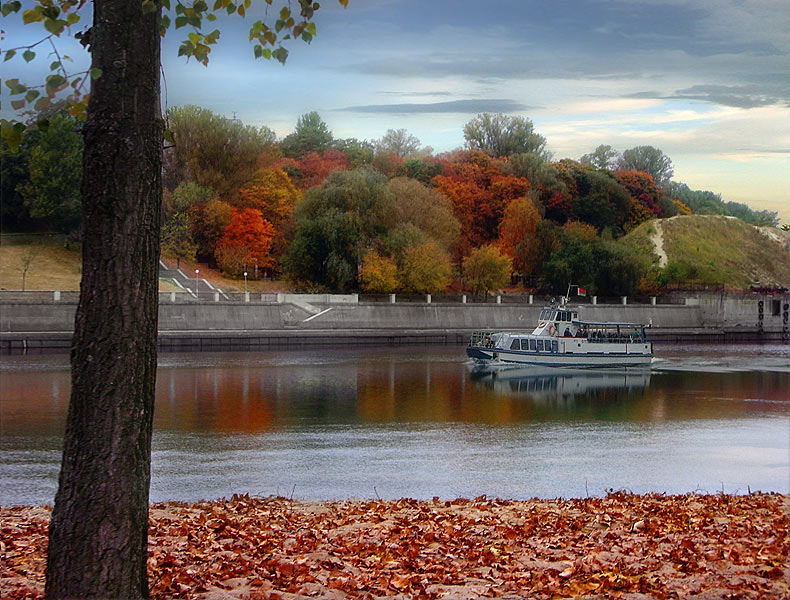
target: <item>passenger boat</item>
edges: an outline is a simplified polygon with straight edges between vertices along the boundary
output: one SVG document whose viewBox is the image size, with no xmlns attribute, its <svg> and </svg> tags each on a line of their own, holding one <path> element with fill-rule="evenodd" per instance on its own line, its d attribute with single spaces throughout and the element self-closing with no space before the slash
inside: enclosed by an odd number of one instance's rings
<svg viewBox="0 0 790 600">
<path fill-rule="evenodd" d="M 489 366 L 504 365 L 529 365 L 591 367 L 624 367 L 650 364 L 653 358 L 652 343 L 646 340 L 645 325 L 641 323 L 579 321 L 578 311 L 568 306 L 568 293 L 558 303 L 542 308 L 537 326 L 531 332 L 483 331 L 473 332 L 466 350 L 467 355 L 479 365 Z"/>
</svg>

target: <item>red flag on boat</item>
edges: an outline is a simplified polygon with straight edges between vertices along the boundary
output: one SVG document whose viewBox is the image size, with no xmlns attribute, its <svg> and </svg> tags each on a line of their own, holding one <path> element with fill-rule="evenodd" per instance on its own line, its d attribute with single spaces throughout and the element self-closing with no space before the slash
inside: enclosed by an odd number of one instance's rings
<svg viewBox="0 0 790 600">
<path fill-rule="evenodd" d="M 587 294 L 586 289 L 582 288 L 578 288 L 578 295 L 581 296 L 586 296 Z"/>
</svg>

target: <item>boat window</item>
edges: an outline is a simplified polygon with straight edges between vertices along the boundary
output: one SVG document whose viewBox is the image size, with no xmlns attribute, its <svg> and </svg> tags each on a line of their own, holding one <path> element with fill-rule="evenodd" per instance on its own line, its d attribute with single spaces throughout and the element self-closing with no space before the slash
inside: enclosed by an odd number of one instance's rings
<svg viewBox="0 0 790 600">
<path fill-rule="evenodd" d="M 529 342 L 529 349 L 532 351 L 536 351 L 537 347 L 537 341 L 534 339 L 530 339 Z"/>
<path fill-rule="evenodd" d="M 557 353 L 558 351 L 558 342 L 555 340 L 553 340 L 552 343 L 552 352 Z"/>
<path fill-rule="evenodd" d="M 529 340 L 525 338 L 521 340 L 521 350 L 529 350 Z"/>
<path fill-rule="evenodd" d="M 544 342 L 542 339 L 538 339 L 540 340 L 537 340 L 537 351 L 541 352 L 542 351 L 544 350 Z"/>
<path fill-rule="evenodd" d="M 519 339 L 513 339 L 510 346 L 510 349 L 515 350 L 519 350 L 520 348 L 520 344 Z"/>
<path fill-rule="evenodd" d="M 552 311 L 550 320 L 555 321 L 556 321 L 557 317 L 557 312 L 559 312 L 555 310 L 553 311 Z"/>
</svg>

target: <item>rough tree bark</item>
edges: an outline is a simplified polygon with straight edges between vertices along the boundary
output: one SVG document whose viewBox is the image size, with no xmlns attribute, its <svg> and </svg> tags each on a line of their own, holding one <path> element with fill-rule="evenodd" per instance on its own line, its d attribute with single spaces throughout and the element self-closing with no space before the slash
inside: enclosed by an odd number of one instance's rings
<svg viewBox="0 0 790 600">
<path fill-rule="evenodd" d="M 64 445 L 62 468 L 50 526 L 46 589 L 47 598 L 148 598 L 146 565 L 151 443 L 156 363 L 158 266 L 161 192 L 161 155 L 163 128 L 159 99 L 160 56 L 159 9 L 144 14 L 142 0 L 94 0 L 94 19 L 90 34 L 92 65 L 103 72 L 93 83 L 86 122 L 82 190 L 84 221 L 82 282 L 71 353 L 72 387 Z"/>
</svg>

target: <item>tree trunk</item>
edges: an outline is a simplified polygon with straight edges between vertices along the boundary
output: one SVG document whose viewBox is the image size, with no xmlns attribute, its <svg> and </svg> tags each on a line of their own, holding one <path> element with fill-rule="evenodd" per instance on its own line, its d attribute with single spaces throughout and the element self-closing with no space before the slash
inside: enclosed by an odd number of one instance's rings
<svg viewBox="0 0 790 600">
<path fill-rule="evenodd" d="M 47 598 L 148 598 L 148 585 L 146 564 L 152 421 L 154 405 L 158 295 L 158 270 L 161 188 L 161 154 L 163 127 L 159 102 L 160 39 L 158 30 L 159 8 L 144 15 L 141 0 L 94 0 L 94 20 L 90 34 L 92 65 L 103 72 L 93 83 L 85 131 L 82 194 L 84 221 L 82 282 L 71 353 L 72 387 L 65 437 L 62 467 L 50 526 L 46 589 Z"/>
</svg>

